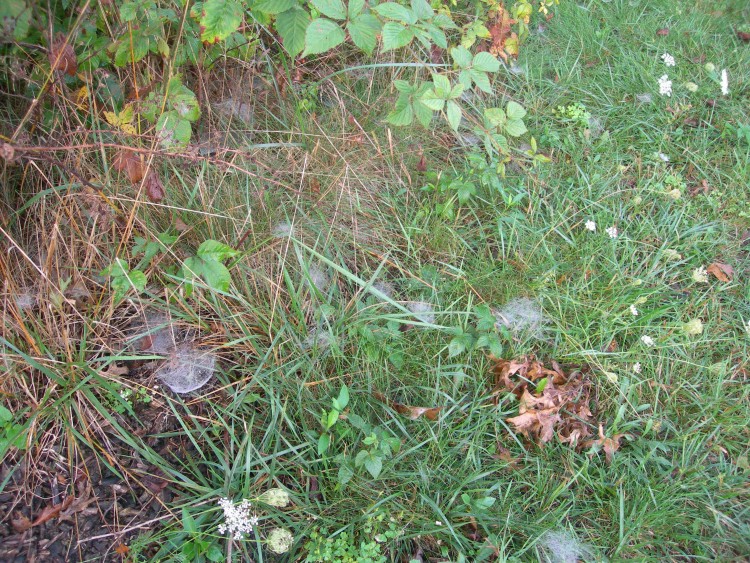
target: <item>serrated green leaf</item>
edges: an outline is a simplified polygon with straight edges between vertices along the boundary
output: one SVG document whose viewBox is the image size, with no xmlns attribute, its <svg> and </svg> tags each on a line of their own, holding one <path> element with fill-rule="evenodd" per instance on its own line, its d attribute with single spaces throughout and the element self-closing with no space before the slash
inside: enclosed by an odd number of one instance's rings
<svg viewBox="0 0 750 563">
<path fill-rule="evenodd" d="M 456 356 L 460 354 L 466 350 L 466 345 L 464 339 L 460 336 L 456 336 L 450 341 L 448 351 L 449 349 L 449 356 L 452 357 Z"/>
<path fill-rule="evenodd" d="M 527 129 L 523 121 L 519 119 L 510 119 L 504 124 L 504 129 L 507 134 L 513 137 L 518 137 L 526 133 Z"/>
<path fill-rule="evenodd" d="M 364 460 L 364 465 L 367 470 L 372 476 L 373 478 L 377 479 L 380 474 L 382 470 L 382 458 L 376 455 L 368 455 Z"/>
<path fill-rule="evenodd" d="M 239 254 L 240 252 L 223 243 L 210 239 L 203 242 L 199 247 L 196 253 L 197 255 L 205 260 L 214 260 L 222 262 Z"/>
<path fill-rule="evenodd" d="M 421 124 L 424 128 L 429 128 L 433 118 L 433 111 L 421 102 L 417 100 L 413 106 L 414 113 Z"/>
<path fill-rule="evenodd" d="M 397 126 L 406 126 L 412 124 L 414 117 L 414 112 L 411 105 L 408 101 L 403 104 L 396 103 L 396 108 L 388 115 L 387 120 L 390 123 Z"/>
<path fill-rule="evenodd" d="M 161 145 L 165 148 L 178 147 L 182 147 L 187 145 L 191 136 L 191 129 L 190 122 L 183 118 L 175 111 L 171 110 L 163 113 L 159 118 L 156 125 L 156 133 Z"/>
<path fill-rule="evenodd" d="M 206 0 L 203 5 L 203 8 L 199 22 L 202 28 L 201 35 L 201 40 L 210 44 L 222 41 L 239 28 L 242 23 L 243 17 L 243 8 L 241 2 L 237 0 Z"/>
<path fill-rule="evenodd" d="M 317 451 L 318 455 L 322 455 L 326 453 L 330 445 L 330 435 L 326 433 L 321 434 L 318 440 Z"/>
<path fill-rule="evenodd" d="M 408 28 L 401 24 L 392 22 L 389 22 L 384 25 L 382 30 L 383 48 L 386 51 L 401 48 L 409 44 L 414 39 L 414 31 L 410 28 Z"/>
<path fill-rule="evenodd" d="M 413 12 L 418 19 L 425 20 L 432 18 L 435 14 L 434 10 L 426 0 L 411 0 L 411 7 Z"/>
<path fill-rule="evenodd" d="M 448 99 L 455 99 L 460 98 L 464 91 L 464 86 L 460 81 L 452 87 L 448 95 Z"/>
<path fill-rule="evenodd" d="M 507 120 L 505 112 L 500 108 L 486 108 L 484 111 L 484 115 L 486 120 L 491 127 L 495 127 L 502 126 Z"/>
<path fill-rule="evenodd" d="M 434 44 L 443 49 L 447 49 L 448 45 L 446 36 L 444 32 L 435 26 L 430 24 L 431 25 L 427 25 L 427 30 L 430 38 Z"/>
<path fill-rule="evenodd" d="M 465 182 L 460 185 L 457 191 L 458 200 L 462 204 L 464 204 L 471 199 L 472 196 L 476 195 L 476 185 L 470 182 Z"/>
<path fill-rule="evenodd" d="M 434 87 L 435 93 L 446 99 L 451 89 L 450 81 L 447 76 L 436 73 L 433 73 L 432 76 Z"/>
<path fill-rule="evenodd" d="M 468 70 L 462 70 L 459 74 L 458 80 L 460 84 L 462 84 L 466 90 L 470 89 L 472 84 L 472 80 L 471 71 L 467 69 Z"/>
<path fill-rule="evenodd" d="M 231 276 L 229 270 L 221 262 L 212 259 L 204 260 L 202 276 L 210 288 L 224 292 L 228 290 L 231 282 Z"/>
<path fill-rule="evenodd" d="M 445 99 L 441 96 L 436 93 L 433 89 L 428 89 L 419 99 L 426 107 L 433 111 L 441 111 L 445 104 Z"/>
<path fill-rule="evenodd" d="M 351 467 L 347 464 L 342 464 L 339 468 L 337 480 L 340 485 L 345 485 L 354 477 L 354 472 Z"/>
<path fill-rule="evenodd" d="M 168 88 L 167 100 L 171 108 L 182 118 L 192 122 L 198 120 L 201 114 L 198 100 L 194 93 L 188 88 L 181 83 L 172 87 L 172 79 Z"/>
<path fill-rule="evenodd" d="M 339 25 L 332 21 L 324 18 L 317 18 L 311 22 L 307 28 L 305 36 L 305 49 L 302 55 L 304 57 L 311 54 L 319 54 L 330 50 L 342 43 L 345 39 L 345 34 Z"/>
<path fill-rule="evenodd" d="M 514 101 L 509 101 L 506 106 L 506 113 L 509 120 L 521 120 L 526 116 L 527 112 L 521 105 Z"/>
<path fill-rule="evenodd" d="M 261 0 L 253 7 L 255 9 L 268 14 L 279 14 L 287 11 L 299 5 L 298 4 L 297 0 Z"/>
<path fill-rule="evenodd" d="M 498 71 L 500 67 L 500 63 L 497 58 L 496 58 L 486 51 L 482 51 L 474 55 L 472 63 L 473 68 L 481 71 L 494 73 Z"/>
<path fill-rule="evenodd" d="M 148 38 L 142 37 L 138 32 L 133 32 L 132 38 L 127 31 L 119 42 L 116 49 L 114 59 L 115 66 L 119 67 L 123 67 L 131 63 L 137 62 L 143 59 L 149 53 L 149 42 Z"/>
<path fill-rule="evenodd" d="M 473 81 L 479 89 L 489 94 L 492 94 L 492 90 L 490 82 L 488 76 L 486 72 L 477 70 L 473 68 L 469 71 Z"/>
<path fill-rule="evenodd" d="M 301 52 L 305 45 L 305 32 L 311 20 L 309 15 L 305 10 L 298 6 L 294 7 L 278 15 L 276 19 L 276 28 L 282 39 L 284 47 L 290 55 L 295 56 Z"/>
<path fill-rule="evenodd" d="M 386 18 L 403 22 L 410 24 L 413 24 L 417 22 L 417 18 L 413 11 L 394 2 L 387 2 L 378 5 L 373 8 L 379 15 Z"/>
<path fill-rule="evenodd" d="M 416 87 L 404 80 L 398 79 L 393 82 L 395 88 L 400 92 L 411 94 L 416 92 Z"/>
<path fill-rule="evenodd" d="M 355 18 L 362 13 L 365 5 L 365 0 L 349 0 L 348 5 L 348 16 L 351 20 Z"/>
<path fill-rule="evenodd" d="M 443 13 L 437 13 L 432 20 L 433 24 L 442 29 L 459 29 L 458 27 L 448 15 Z"/>
<path fill-rule="evenodd" d="M 362 14 L 351 20 L 347 24 L 347 29 L 354 44 L 369 55 L 373 52 L 377 44 L 377 36 L 381 29 L 381 23 L 376 17 L 370 14 Z"/>
<path fill-rule="evenodd" d="M 121 5 L 120 10 L 120 18 L 125 22 L 130 22 L 135 20 L 137 16 L 138 4 L 135 2 L 126 2 Z"/>
<path fill-rule="evenodd" d="M 462 46 L 451 48 L 450 53 L 456 65 L 460 68 L 465 69 L 471 66 L 472 62 L 472 56 L 469 50 Z"/>
<path fill-rule="evenodd" d="M 341 0 L 310 0 L 314 7 L 322 14 L 335 20 L 344 20 L 347 16 L 347 11 L 345 6 Z"/>
<path fill-rule="evenodd" d="M 448 121 L 451 127 L 454 131 L 458 130 L 461 120 L 462 116 L 462 111 L 460 106 L 454 101 L 451 100 L 447 102 L 446 113 Z"/>
</svg>

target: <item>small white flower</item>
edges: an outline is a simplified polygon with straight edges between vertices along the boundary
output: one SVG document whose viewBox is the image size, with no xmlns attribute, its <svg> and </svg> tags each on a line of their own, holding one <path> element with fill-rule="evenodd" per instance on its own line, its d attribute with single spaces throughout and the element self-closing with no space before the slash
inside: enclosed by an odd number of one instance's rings
<svg viewBox="0 0 750 563">
<path fill-rule="evenodd" d="M 676 188 L 671 190 L 665 194 L 670 198 L 675 201 L 680 199 L 682 194 L 680 189 Z"/>
<path fill-rule="evenodd" d="M 668 53 L 664 53 L 661 57 L 661 58 L 664 62 L 664 64 L 668 67 L 672 67 L 676 65 L 676 63 L 674 57 Z"/>
<path fill-rule="evenodd" d="M 658 152 L 657 155 L 657 157 L 661 160 L 666 163 L 670 162 L 670 157 L 664 153 Z"/>
<path fill-rule="evenodd" d="M 648 347 L 652 347 L 655 345 L 655 341 L 651 337 L 647 335 L 643 335 L 641 338 L 642 343 L 646 346 Z"/>
<path fill-rule="evenodd" d="M 699 335 L 703 333 L 703 325 L 701 319 L 696 318 L 683 325 L 683 329 L 687 335 L 692 336 Z"/>
<path fill-rule="evenodd" d="M 729 89 L 728 74 L 726 69 L 723 69 L 721 75 L 721 89 L 722 95 L 726 96 L 727 95 L 729 94 Z"/>
<path fill-rule="evenodd" d="M 707 271 L 705 267 L 701 266 L 701 267 L 695 269 L 692 274 L 692 279 L 697 283 L 708 283 L 709 279 Z"/>
<path fill-rule="evenodd" d="M 639 314 L 639 312 L 636 306 L 634 305 L 630 305 L 630 311 L 633 316 L 638 316 Z"/>
<path fill-rule="evenodd" d="M 642 370 L 642 367 L 640 362 L 636 362 L 632 367 L 632 371 L 637 374 L 640 374 Z"/>
<path fill-rule="evenodd" d="M 668 79 L 670 78 L 665 74 L 660 77 L 658 81 L 659 87 L 659 91 L 660 95 L 665 96 L 671 96 L 672 90 L 672 81 Z"/>
<path fill-rule="evenodd" d="M 444 524 L 440 521 L 435 521 L 435 525 L 437 526 L 441 526 Z"/>
<path fill-rule="evenodd" d="M 585 228 L 591 232 L 595 232 L 596 230 L 596 223 L 592 220 L 587 220 L 585 223 Z"/>
<path fill-rule="evenodd" d="M 218 526 L 219 533 L 231 535 L 236 540 L 242 540 L 245 534 L 252 532 L 253 528 L 258 522 L 257 516 L 250 514 L 251 503 L 245 499 L 238 505 L 235 506 L 228 498 L 222 498 L 217 502 L 224 512 L 224 523 Z"/>
<path fill-rule="evenodd" d="M 618 230 L 616 226 L 611 226 L 606 229 L 606 233 L 608 234 L 610 238 L 614 239 L 618 237 Z"/>
</svg>

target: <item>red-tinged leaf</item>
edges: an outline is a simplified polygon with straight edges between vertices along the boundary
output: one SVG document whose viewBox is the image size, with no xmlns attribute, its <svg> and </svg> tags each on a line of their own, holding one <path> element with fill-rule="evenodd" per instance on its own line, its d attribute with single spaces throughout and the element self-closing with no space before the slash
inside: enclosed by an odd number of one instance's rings
<svg viewBox="0 0 750 563">
<path fill-rule="evenodd" d="M 743 42 L 746 43 L 750 43 L 750 32 L 746 31 L 744 31 L 736 30 L 736 34 L 738 38 L 739 39 Z"/>
<path fill-rule="evenodd" d="M 132 184 L 137 184 L 144 176 L 146 172 L 146 167 L 144 162 L 142 156 L 135 152 L 126 148 L 124 148 L 117 152 L 112 162 L 113 168 L 119 172 L 124 172 Z"/>
<path fill-rule="evenodd" d="M 671 30 L 667 27 L 666 27 L 658 30 L 657 29 L 656 35 L 659 36 L 665 36 L 669 35 L 670 31 Z"/>
<path fill-rule="evenodd" d="M 415 420 L 423 416 L 429 420 L 437 420 L 440 412 L 443 407 L 423 407 L 409 406 L 390 400 L 381 393 L 377 392 L 373 392 L 373 396 L 378 400 L 389 405 L 400 414 L 406 416 L 412 420 Z"/>
<path fill-rule="evenodd" d="M 159 177 L 154 170 L 150 170 L 147 175 L 144 181 L 144 185 L 148 199 L 153 202 L 157 203 L 163 200 L 165 196 L 165 189 Z"/>
<path fill-rule="evenodd" d="M 77 71 L 77 65 L 76 56 L 72 46 L 68 44 L 64 35 L 58 35 L 51 45 L 48 54 L 48 59 L 53 70 L 63 72 L 74 77 Z"/>
<path fill-rule="evenodd" d="M 123 544 L 118 544 L 116 548 L 115 546 L 114 552 L 123 557 L 128 555 L 129 551 L 129 547 L 127 545 Z"/>
<path fill-rule="evenodd" d="M 419 161 L 417 165 L 417 170 L 420 172 L 426 172 L 427 168 L 426 160 L 424 154 L 422 154 Z"/>
<path fill-rule="evenodd" d="M 14 530 L 18 533 L 22 533 L 26 531 L 32 527 L 32 522 L 25 516 L 21 514 L 11 520 L 11 524 Z"/>
<path fill-rule="evenodd" d="M 734 272 L 733 268 L 728 264 L 717 262 L 715 262 L 708 266 L 706 271 L 711 274 L 715 276 L 719 281 L 724 282 L 729 282 L 733 278 Z"/>
</svg>

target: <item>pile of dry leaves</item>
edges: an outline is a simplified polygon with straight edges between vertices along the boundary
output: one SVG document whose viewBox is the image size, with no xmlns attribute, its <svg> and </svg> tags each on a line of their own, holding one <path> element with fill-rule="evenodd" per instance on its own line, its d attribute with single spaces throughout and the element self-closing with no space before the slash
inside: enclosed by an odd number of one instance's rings
<svg viewBox="0 0 750 563">
<path fill-rule="evenodd" d="M 493 371 L 495 377 L 493 395 L 496 400 L 503 393 L 512 392 L 519 399 L 519 415 L 506 419 L 518 433 L 541 445 L 550 442 L 556 435 L 560 442 L 569 444 L 573 447 L 603 449 L 609 463 L 619 444 L 622 434 L 606 438 L 602 425 L 595 420 L 591 410 L 592 396 L 592 385 L 586 368 L 573 368 L 567 375 L 556 361 L 552 361 L 550 369 L 534 358 L 525 356 L 514 360 L 496 359 Z M 594 440 L 592 431 L 598 424 L 599 436 Z"/>
</svg>

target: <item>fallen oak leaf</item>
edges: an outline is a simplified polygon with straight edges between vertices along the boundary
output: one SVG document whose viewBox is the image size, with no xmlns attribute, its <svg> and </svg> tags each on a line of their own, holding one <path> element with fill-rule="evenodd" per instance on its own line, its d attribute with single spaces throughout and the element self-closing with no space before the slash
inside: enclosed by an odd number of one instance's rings
<svg viewBox="0 0 750 563">
<path fill-rule="evenodd" d="M 406 416 L 412 420 L 415 420 L 423 416 L 429 420 L 434 421 L 438 419 L 439 414 L 443 407 L 427 407 L 409 406 L 390 400 L 384 395 L 378 392 L 373 392 L 373 396 L 378 400 L 390 406 L 398 413 Z"/>
<path fill-rule="evenodd" d="M 141 181 L 146 173 L 146 167 L 141 156 L 135 152 L 126 148 L 122 148 L 115 156 L 112 162 L 113 168 L 119 172 L 124 172 L 128 178 L 132 185 Z"/>
<path fill-rule="evenodd" d="M 719 281 L 724 282 L 729 282 L 733 278 L 734 272 L 733 268 L 727 264 L 718 262 L 714 262 L 706 268 L 707 273 L 713 274 Z"/>
<path fill-rule="evenodd" d="M 599 438 L 596 440 L 589 440 L 583 443 L 583 446 L 592 448 L 591 456 L 600 449 L 604 449 L 607 464 L 611 464 L 615 453 L 620 448 L 620 441 L 626 434 L 617 434 L 611 437 L 607 437 L 604 433 L 602 424 L 599 425 Z"/>
<path fill-rule="evenodd" d="M 158 175 L 152 170 L 149 171 L 144 181 L 144 186 L 146 190 L 146 194 L 149 200 L 155 203 L 157 203 L 163 200 L 165 196 L 165 189 Z"/>
</svg>

